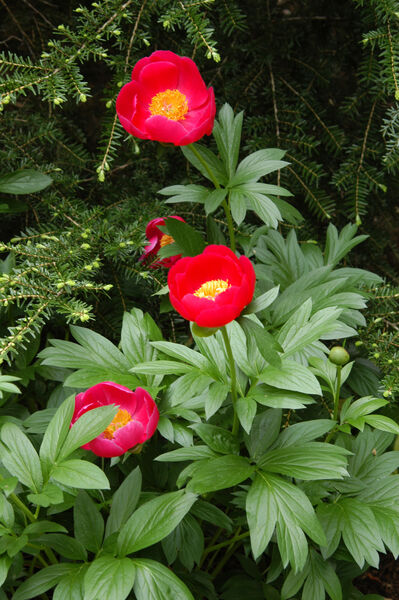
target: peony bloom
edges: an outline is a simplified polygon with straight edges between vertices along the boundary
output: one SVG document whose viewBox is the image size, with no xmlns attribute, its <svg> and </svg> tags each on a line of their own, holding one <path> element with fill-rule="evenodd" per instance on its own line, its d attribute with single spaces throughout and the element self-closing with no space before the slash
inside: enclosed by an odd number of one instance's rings
<svg viewBox="0 0 399 600">
<path fill-rule="evenodd" d="M 153 256 L 156 256 L 158 252 L 161 248 L 174 242 L 174 239 L 169 235 L 163 233 L 157 226 L 165 226 L 165 220 L 162 218 L 155 218 L 148 223 L 146 227 L 146 236 L 150 243 L 145 247 L 143 255 L 139 259 L 143 261 L 148 259 Z M 161 259 L 150 264 L 151 268 L 162 267 L 169 268 L 181 258 L 181 254 L 176 255 Z M 171 216 L 167 218 L 174 218 L 185 223 L 184 219 L 178 216 Z"/>
<path fill-rule="evenodd" d="M 206 134 L 210 136 L 213 127 L 216 110 L 213 88 L 207 88 L 194 61 L 187 57 L 182 57 L 171 52 L 159 50 L 138 61 L 132 72 L 132 81 L 124 85 L 120 91 L 116 103 L 116 109 L 120 122 L 127 132 L 139 138 L 174 144 L 178 146 L 190 144 L 198 140 Z"/>
<path fill-rule="evenodd" d="M 194 322 L 201 327 L 220 327 L 230 322 L 239 316 L 245 306 L 249 304 L 253 298 L 255 283 L 255 273 L 252 264 L 246 256 L 237 257 L 228 247 L 221 245 L 209 245 L 201 254 L 194 257 L 185 257 L 179 260 L 170 270 L 168 276 L 168 282 L 170 293 L 170 300 L 173 306 L 184 318 Z"/>
<path fill-rule="evenodd" d="M 102 382 L 77 395 L 75 399 L 75 408 L 71 423 L 71 427 L 84 413 L 101 406 L 112 404 L 118 405 L 119 409 L 113 420 L 103 433 L 82 447 L 89 450 L 102 457 L 113 457 L 121 455 L 138 444 L 142 444 L 154 434 L 159 418 L 158 408 L 150 395 L 143 388 L 137 388 L 134 392 L 127 388 L 112 382 Z"/>
</svg>

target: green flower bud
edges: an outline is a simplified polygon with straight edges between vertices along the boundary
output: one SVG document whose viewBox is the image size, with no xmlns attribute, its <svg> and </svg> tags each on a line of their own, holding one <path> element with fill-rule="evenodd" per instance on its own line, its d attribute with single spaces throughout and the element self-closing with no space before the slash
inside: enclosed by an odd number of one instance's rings
<svg viewBox="0 0 399 600">
<path fill-rule="evenodd" d="M 338 366 L 342 366 L 348 363 L 350 359 L 349 353 L 346 350 L 346 349 L 340 346 L 334 346 L 330 351 L 328 358 L 332 363 Z"/>
<path fill-rule="evenodd" d="M 79 97 L 79 100 L 83 103 L 85 103 L 87 100 L 87 96 L 85 94 L 81 93 Z"/>
<path fill-rule="evenodd" d="M 89 249 L 90 248 L 90 244 L 86 243 L 82 243 L 80 247 L 85 250 Z"/>
<path fill-rule="evenodd" d="M 11 99 L 10 95 L 6 94 L 7 95 L 3 96 L 1 100 L 3 104 L 7 104 L 9 103 Z"/>
</svg>

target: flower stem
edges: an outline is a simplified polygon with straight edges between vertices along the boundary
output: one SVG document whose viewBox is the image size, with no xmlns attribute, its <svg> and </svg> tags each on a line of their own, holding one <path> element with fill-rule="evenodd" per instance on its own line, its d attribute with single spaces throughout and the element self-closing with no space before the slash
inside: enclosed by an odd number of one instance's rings
<svg viewBox="0 0 399 600">
<path fill-rule="evenodd" d="M 338 364 L 337 369 L 336 382 L 334 396 L 334 403 L 333 420 L 338 421 L 339 416 L 340 400 L 341 378 L 341 374 L 342 366 Z M 337 431 L 336 425 L 328 434 L 325 440 L 326 444 L 330 441 Z"/>
<path fill-rule="evenodd" d="M 340 395 L 341 381 L 341 374 L 342 366 L 338 364 L 337 369 L 336 386 L 334 398 L 334 409 L 333 418 L 336 422 L 338 420 L 339 412 Z"/>
<path fill-rule="evenodd" d="M 229 200 L 224 199 L 222 203 L 225 213 L 228 227 L 230 242 L 230 246 L 234 253 L 236 248 L 233 223 L 229 204 Z M 216 189 L 221 189 L 221 187 L 208 163 L 203 159 L 201 155 L 196 148 L 194 144 L 190 144 L 189 146 L 193 153 L 204 168 Z"/>
<path fill-rule="evenodd" d="M 227 331 L 224 325 L 220 330 L 221 330 L 227 354 L 229 360 L 231 381 L 231 392 L 234 415 L 233 421 L 232 432 L 235 436 L 238 433 L 239 423 L 236 410 L 237 396 L 237 384 L 236 371 L 234 359 Z"/>
</svg>

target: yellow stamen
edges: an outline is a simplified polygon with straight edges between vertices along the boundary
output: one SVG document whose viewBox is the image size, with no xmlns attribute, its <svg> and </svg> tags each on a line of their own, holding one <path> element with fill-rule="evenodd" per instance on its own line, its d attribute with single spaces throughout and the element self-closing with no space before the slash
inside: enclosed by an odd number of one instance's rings
<svg viewBox="0 0 399 600">
<path fill-rule="evenodd" d="M 194 295 L 201 298 L 206 298 L 211 300 L 215 300 L 215 298 L 218 294 L 222 293 L 232 286 L 227 281 L 219 279 L 215 280 L 211 280 L 204 283 L 194 292 Z"/>
<path fill-rule="evenodd" d="M 132 417 L 128 411 L 123 409 L 119 409 L 117 413 L 113 420 L 104 432 L 104 436 L 108 439 L 113 439 L 115 431 L 125 426 L 128 422 L 132 421 Z"/>
<path fill-rule="evenodd" d="M 169 235 L 165 234 L 161 237 L 160 242 L 160 246 L 161 248 L 174 242 L 174 239 Z"/>
<path fill-rule="evenodd" d="M 167 90 L 160 92 L 153 97 L 149 106 L 149 110 L 153 116 L 159 115 L 167 117 L 170 120 L 177 121 L 183 119 L 188 111 L 188 103 L 185 95 L 175 88 L 174 90 L 168 89 Z"/>
</svg>

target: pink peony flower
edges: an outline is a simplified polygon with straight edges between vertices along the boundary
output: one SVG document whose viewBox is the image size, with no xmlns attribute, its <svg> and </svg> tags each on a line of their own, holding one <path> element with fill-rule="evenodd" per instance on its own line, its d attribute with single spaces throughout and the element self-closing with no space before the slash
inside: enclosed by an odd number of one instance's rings
<svg viewBox="0 0 399 600">
<path fill-rule="evenodd" d="M 112 382 L 102 382 L 77 395 L 75 399 L 75 408 L 71 423 L 71 427 L 84 413 L 98 407 L 111 404 L 119 405 L 119 409 L 113 420 L 103 433 L 82 447 L 93 452 L 98 456 L 107 457 L 113 457 L 121 455 L 138 444 L 141 444 L 151 437 L 155 431 L 159 420 L 159 411 L 152 397 L 143 389 L 138 387 L 134 392 L 127 388 Z"/>
<path fill-rule="evenodd" d="M 127 132 L 139 138 L 174 144 L 178 146 L 190 144 L 212 132 L 216 110 L 213 88 L 207 88 L 194 61 L 187 57 L 182 57 L 170 51 L 159 50 L 138 61 L 132 72 L 132 81 L 124 85 L 119 93 L 116 104 L 116 109 L 120 122 Z"/>
<path fill-rule="evenodd" d="M 157 226 L 164 226 L 165 222 L 164 218 L 155 218 L 148 223 L 146 227 L 146 236 L 150 243 L 145 247 L 143 255 L 139 259 L 145 261 L 151 257 L 156 256 L 158 252 L 161 248 L 174 242 L 174 240 L 171 236 L 164 233 Z M 181 258 L 181 254 L 176 255 L 161 259 L 151 263 L 150 267 L 153 268 L 162 267 L 169 268 Z M 185 223 L 184 219 L 178 216 L 171 216 L 167 218 L 174 218 Z"/>
</svg>

